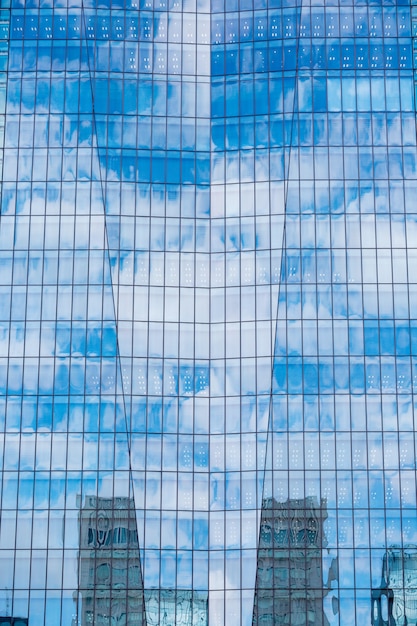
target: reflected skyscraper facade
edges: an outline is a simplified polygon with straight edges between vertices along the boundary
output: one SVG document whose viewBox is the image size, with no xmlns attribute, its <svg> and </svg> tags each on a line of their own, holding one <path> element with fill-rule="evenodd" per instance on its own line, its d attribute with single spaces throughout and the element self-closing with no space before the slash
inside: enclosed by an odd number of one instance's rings
<svg viewBox="0 0 417 626">
<path fill-rule="evenodd" d="M 381 586 L 381 573 L 392 560 L 404 564 L 417 543 L 415 431 L 417 264 L 417 168 L 414 37 L 417 32 L 417 7 L 408 1 L 204 0 L 0 0 L 0 141 L 1 163 L 0 266 L 0 408 L 1 440 L 0 615 L 28 618 L 30 626 L 137 622 L 251 626 L 262 623 L 364 625 L 401 619 L 401 606 L 413 616 L 412 586 L 399 575 L 386 579 L 393 596 Z M 288 542 L 288 560 L 281 543 L 266 560 L 265 531 L 269 511 Z M 124 601 L 112 602 L 117 577 L 123 580 Z M 287 581 L 284 594 L 273 581 Z M 294 521 L 285 532 L 283 518 Z"/>
<path fill-rule="evenodd" d="M 100 498 L 87 496 L 79 515 L 79 542 L 80 548 L 78 560 L 78 594 L 74 594 L 76 609 L 72 626 L 83 624 L 123 624 L 127 626 L 142 626 L 146 624 L 144 612 L 144 599 L 134 501 L 128 498 Z"/>
<path fill-rule="evenodd" d="M 284 503 L 278 503 L 272 497 L 263 501 L 260 535 L 258 553 L 253 625 L 262 624 L 280 625 L 297 623 L 312 626 L 329 626 L 324 610 L 323 600 L 331 588 L 332 583 L 337 579 L 337 561 L 330 564 L 326 584 L 323 568 L 323 551 L 327 545 L 324 529 L 324 523 L 327 519 L 326 502 L 318 503 L 315 498 L 309 497 L 300 500 L 290 500 Z M 337 597 L 333 595 L 333 613 L 337 612 Z"/>
<path fill-rule="evenodd" d="M 393 547 L 388 550 L 384 557 L 380 588 L 374 590 L 372 596 L 373 601 L 372 624 L 376 626 L 413 624 L 417 619 L 417 550 L 415 546 Z"/>
</svg>

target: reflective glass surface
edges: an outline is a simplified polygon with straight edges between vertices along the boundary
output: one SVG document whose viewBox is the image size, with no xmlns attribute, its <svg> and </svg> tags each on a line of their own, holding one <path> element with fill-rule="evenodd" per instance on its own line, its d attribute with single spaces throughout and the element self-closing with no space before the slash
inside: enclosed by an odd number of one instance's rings
<svg viewBox="0 0 417 626">
<path fill-rule="evenodd" d="M 417 7 L 408 1 L 204 0 L 0 0 L 0 470 L 0 624 L 83 626 L 207 625 L 400 626 L 416 623 L 417 553 L 415 398 L 417 379 L 417 147 L 416 143 Z"/>
</svg>

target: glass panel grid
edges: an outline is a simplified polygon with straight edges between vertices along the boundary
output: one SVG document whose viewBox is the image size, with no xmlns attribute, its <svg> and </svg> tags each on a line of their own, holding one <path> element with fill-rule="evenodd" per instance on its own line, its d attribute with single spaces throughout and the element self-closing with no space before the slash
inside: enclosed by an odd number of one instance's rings
<svg viewBox="0 0 417 626">
<path fill-rule="evenodd" d="M 0 380 L 2 485 L 0 619 L 9 624 L 168 624 L 364 624 L 409 623 L 415 619 L 416 506 L 414 400 L 415 382 L 415 192 L 416 188 L 415 77 L 415 7 L 406 2 L 370 4 L 229 0 L 44 2 L 13 0 L 0 3 L 0 139 L 2 186 L 0 224 Z"/>
</svg>

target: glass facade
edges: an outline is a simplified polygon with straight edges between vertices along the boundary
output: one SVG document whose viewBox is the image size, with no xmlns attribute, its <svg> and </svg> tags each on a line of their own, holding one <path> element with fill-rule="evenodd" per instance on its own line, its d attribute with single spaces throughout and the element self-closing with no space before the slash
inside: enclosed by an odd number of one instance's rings
<svg viewBox="0 0 417 626">
<path fill-rule="evenodd" d="M 415 93 L 417 70 L 417 2 L 381 0 L 0 0 L 0 447 L 0 624 L 95 626 L 276 626 L 404 626 L 417 621 L 417 538 L 415 400 L 417 385 L 417 158 Z"/>
</svg>

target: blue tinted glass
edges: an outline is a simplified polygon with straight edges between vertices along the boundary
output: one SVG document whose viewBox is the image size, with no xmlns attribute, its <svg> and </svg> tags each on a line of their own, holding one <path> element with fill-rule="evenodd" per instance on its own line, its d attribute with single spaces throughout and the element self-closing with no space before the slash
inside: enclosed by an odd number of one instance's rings
<svg viewBox="0 0 417 626">
<path fill-rule="evenodd" d="M 0 431 L 2 500 L 0 616 L 6 624 L 85 624 L 106 621 L 145 624 L 329 624 L 394 624 L 414 622 L 413 579 L 417 563 L 414 416 L 415 358 L 415 190 L 416 168 L 414 42 L 417 31 L 417 6 L 402 2 L 314 4 L 277 0 L 187 0 L 4 1 L 0 9 L 0 171 L 2 179 L 0 227 Z"/>
</svg>

